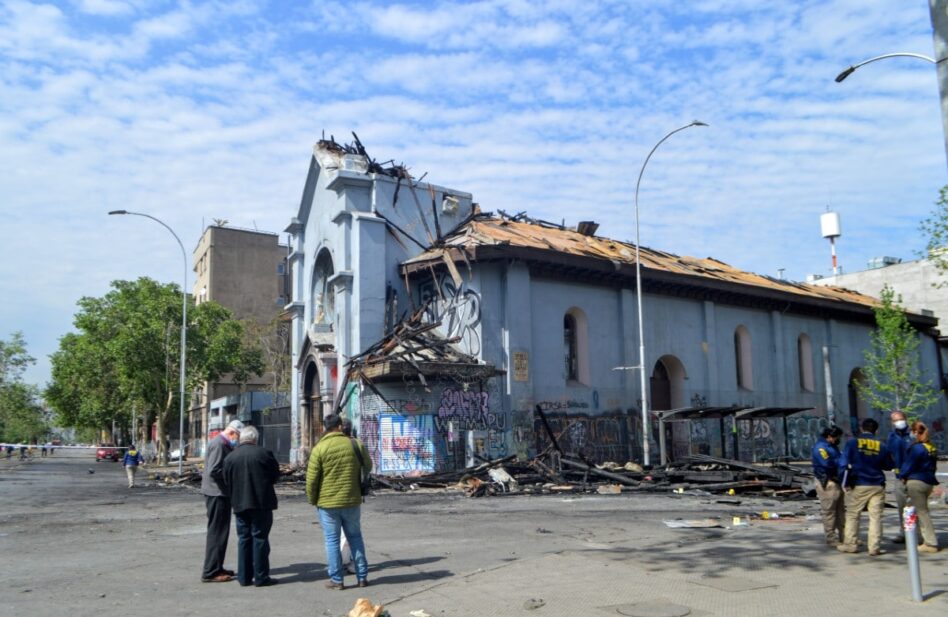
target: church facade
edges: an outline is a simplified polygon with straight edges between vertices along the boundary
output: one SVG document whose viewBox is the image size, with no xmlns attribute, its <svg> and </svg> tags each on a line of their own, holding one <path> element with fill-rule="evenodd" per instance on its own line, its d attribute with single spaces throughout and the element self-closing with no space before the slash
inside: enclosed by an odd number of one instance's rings
<svg viewBox="0 0 948 617">
<path fill-rule="evenodd" d="M 379 474 L 409 475 L 462 467 L 476 461 L 514 454 L 528 456 L 552 445 L 596 461 L 643 461 L 643 433 L 647 433 L 653 462 L 697 452 L 755 460 L 783 456 L 806 458 L 819 429 L 833 422 L 850 432 L 860 418 L 883 413 L 868 408 L 857 392 L 874 322 L 872 298 L 844 290 L 781 281 L 738 270 L 721 262 L 641 249 L 649 421 L 643 431 L 639 378 L 634 246 L 596 235 L 596 224 L 586 222 L 572 228 L 518 216 L 482 213 L 467 193 L 412 180 L 402 167 L 380 167 L 360 148 L 323 141 L 315 147 L 298 214 L 286 230 L 291 234 L 293 345 L 292 458 L 302 460 L 320 433 L 322 416 L 334 410 L 347 415 L 370 450 Z M 921 341 L 920 367 L 934 385 L 941 381 L 935 318 L 909 313 Z M 944 401 L 925 414 L 940 441 L 947 410 Z"/>
</svg>

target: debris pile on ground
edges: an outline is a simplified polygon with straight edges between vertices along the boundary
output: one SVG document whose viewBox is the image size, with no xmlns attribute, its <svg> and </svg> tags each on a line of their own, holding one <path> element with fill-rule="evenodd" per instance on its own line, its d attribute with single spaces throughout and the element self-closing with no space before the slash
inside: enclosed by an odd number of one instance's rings
<svg viewBox="0 0 948 617">
<path fill-rule="evenodd" d="M 402 491 L 423 488 L 452 488 L 464 490 L 472 497 L 491 495 L 569 493 L 617 494 L 623 492 L 666 492 L 700 494 L 721 493 L 731 494 L 744 493 L 783 497 L 799 497 L 808 492 L 813 478 L 804 471 L 785 464 L 766 466 L 697 454 L 647 471 L 634 462 L 622 464 L 609 462 L 598 465 L 561 456 L 552 448 L 526 461 L 519 461 L 514 455 L 484 462 L 478 466 L 456 471 L 446 471 L 411 477 L 374 477 L 376 486 Z"/>
</svg>

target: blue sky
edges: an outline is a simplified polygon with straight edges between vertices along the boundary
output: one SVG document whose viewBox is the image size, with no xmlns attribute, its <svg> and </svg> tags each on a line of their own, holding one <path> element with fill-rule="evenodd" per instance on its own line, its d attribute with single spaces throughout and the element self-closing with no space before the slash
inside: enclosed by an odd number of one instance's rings
<svg viewBox="0 0 948 617">
<path fill-rule="evenodd" d="M 4 216 L 0 263 L 0 337 L 21 329 L 39 363 L 27 376 L 39 384 L 48 378 L 47 356 L 70 326 L 78 298 L 106 293 L 110 280 L 145 276 L 181 282 L 180 250 L 164 230 L 146 219 L 105 216 L 119 207 L 153 214 L 176 229 L 189 253 L 212 218 L 226 219 L 236 226 L 281 232 L 297 209 L 313 144 L 324 131 L 343 141 L 355 130 L 377 160 L 395 159 L 439 184 L 472 193 L 485 210 L 522 211 L 550 220 L 596 219 L 604 236 L 633 238 L 632 194 L 638 170 L 648 151 L 667 132 L 696 118 L 712 125 L 677 133 L 652 157 L 640 193 L 643 245 L 687 255 L 712 256 L 749 270 L 799 279 L 829 270 L 829 248 L 819 233 L 819 215 L 829 206 L 842 214 L 841 263 L 846 270 L 863 269 L 868 258 L 882 254 L 912 259 L 925 243 L 917 230 L 947 179 L 935 68 L 915 59 L 891 59 L 866 66 L 838 85 L 833 76 L 851 63 L 894 50 L 933 54 L 928 4 L 925 0 L 832 0 L 781 2 L 734 0 L 575 2 L 202 2 L 87 0 L 46 4 L 9 0 L 0 5 L 0 193 Z"/>
</svg>

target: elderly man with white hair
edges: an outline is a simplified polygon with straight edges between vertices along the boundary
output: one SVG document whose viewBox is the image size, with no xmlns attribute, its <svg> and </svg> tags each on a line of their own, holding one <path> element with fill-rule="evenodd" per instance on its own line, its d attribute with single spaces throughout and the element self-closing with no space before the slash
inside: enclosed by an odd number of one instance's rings
<svg viewBox="0 0 948 617">
<path fill-rule="evenodd" d="M 226 493 L 223 478 L 224 461 L 237 445 L 240 433 L 244 426 L 239 420 L 233 420 L 222 432 L 208 442 L 205 457 L 205 464 L 202 476 L 201 492 L 205 497 L 208 524 L 207 525 L 205 559 L 201 578 L 202 582 L 227 582 L 233 579 L 234 572 L 223 567 L 229 535 L 231 520 L 231 503 Z"/>
<path fill-rule="evenodd" d="M 259 431 L 252 426 L 246 426 L 241 432 L 239 440 L 240 446 L 225 460 L 223 472 L 224 480 L 236 519 L 236 526 L 238 537 L 238 559 L 237 580 L 241 586 L 253 585 L 259 587 L 269 586 L 279 582 L 269 576 L 269 555 L 270 551 L 269 536 L 273 521 L 273 510 L 277 509 L 277 497 L 273 486 L 279 476 L 279 464 L 271 451 L 257 444 Z"/>
</svg>

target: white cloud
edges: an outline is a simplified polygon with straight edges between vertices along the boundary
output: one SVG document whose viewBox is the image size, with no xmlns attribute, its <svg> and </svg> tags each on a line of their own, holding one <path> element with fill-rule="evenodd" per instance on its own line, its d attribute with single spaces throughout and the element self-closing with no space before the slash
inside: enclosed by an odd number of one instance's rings
<svg viewBox="0 0 948 617">
<path fill-rule="evenodd" d="M 131 3 L 118 0 L 80 0 L 78 3 L 79 10 L 85 13 L 96 15 L 100 15 L 113 17 L 130 14 L 135 10 Z"/>
<path fill-rule="evenodd" d="M 927 213 L 945 176 L 945 156 L 934 73 L 926 64 L 897 59 L 867 66 L 839 85 L 832 78 L 849 63 L 893 50 L 931 52 L 930 26 L 926 7 L 844 0 L 773 3 L 707 0 L 692 3 L 602 2 L 349 3 L 321 1 L 300 9 L 291 3 L 129 4 L 84 2 L 75 11 L 13 0 L 0 7 L 0 186 L 8 230 L 0 249 L 0 298 L 0 323 L 25 330 L 37 356 L 48 354 L 69 322 L 77 297 L 104 293 L 110 280 L 147 275 L 174 282 L 180 278 L 180 258 L 173 240 L 147 221 L 106 217 L 110 208 L 138 209 L 160 217 L 177 230 L 190 250 L 206 221 L 218 216 L 241 226 L 280 231 L 298 206 L 312 145 L 324 131 L 346 141 L 354 129 L 377 160 L 395 159 L 437 183 L 471 192 L 486 210 L 524 211 L 549 220 L 596 218 L 607 236 L 631 238 L 631 191 L 644 155 L 666 132 L 697 117 L 712 125 L 676 134 L 656 152 L 642 181 L 642 243 L 680 253 L 710 256 L 770 274 L 785 266 L 792 278 L 827 269 L 826 248 L 818 233 L 818 216 L 828 204 L 843 213 L 844 234 L 839 246 L 844 265 L 853 268 L 875 253 L 912 257 L 917 221 Z"/>
</svg>

